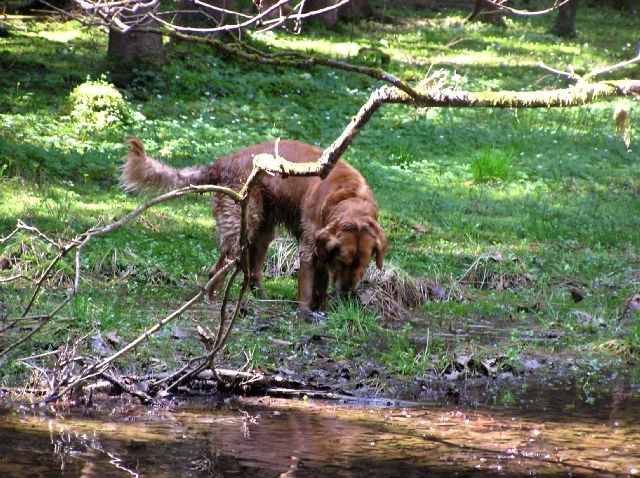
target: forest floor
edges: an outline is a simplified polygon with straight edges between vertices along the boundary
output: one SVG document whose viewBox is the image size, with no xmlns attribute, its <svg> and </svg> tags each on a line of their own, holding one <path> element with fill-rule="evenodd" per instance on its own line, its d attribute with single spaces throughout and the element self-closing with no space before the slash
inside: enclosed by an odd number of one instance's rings
<svg viewBox="0 0 640 478">
<path fill-rule="evenodd" d="M 618 99 L 575 108 L 521 110 L 385 107 L 373 118 L 345 155 L 364 175 L 375 193 L 389 245 L 383 272 L 370 274 L 353 300 L 333 302 L 310 323 L 296 318 L 295 244 L 283 236 L 274 244 L 267 267 L 267 302 L 251 297 L 218 365 L 277 376 L 304 387 L 356 396 L 419 399 L 451 394 L 479 380 L 484 386 L 530 377 L 573 376 L 582 398 L 620 374 L 637 383 L 637 355 L 640 348 L 640 169 L 637 121 L 630 122 L 628 147 L 616 132 L 613 109 L 632 110 L 633 99 Z M 204 46 L 167 42 L 163 69 L 136 72 L 134 82 L 115 88 L 105 58 L 107 34 L 58 17 L 7 17 L 0 43 L 0 236 L 7 236 L 21 220 L 55 240 L 66 240 L 96 224 L 110 223 L 142 203 L 145 197 L 124 192 L 117 183 L 126 137 L 142 137 L 151 155 L 178 167 L 207 162 L 244 146 L 277 138 L 292 138 L 323 146 L 330 144 L 379 84 L 370 78 L 328 69 L 273 68 L 235 61 Z M 507 28 L 464 23 L 466 11 L 388 10 L 393 22 L 368 21 L 330 31 L 315 25 L 299 36 L 273 31 L 250 38 L 260 47 L 330 55 L 361 65 L 381 67 L 411 82 L 441 67 L 450 73 L 446 85 L 468 91 L 533 90 L 567 87 L 572 82 L 540 68 L 538 62 L 582 73 L 635 56 L 637 24 L 624 13 L 583 7 L 578 17 L 578 39 L 566 42 L 549 33 L 554 17 L 507 18 Z M 44 380 L 64 344 L 76 343 L 79 354 L 105 356 L 126 344 L 197 292 L 218 252 L 208 198 L 192 197 L 153 208 L 133 224 L 92 242 L 83 255 L 81 293 L 27 341 L 0 360 L 0 378 L 6 388 Z M 25 276 L 0 286 L 0 351 L 36 329 L 39 320 L 13 321 L 28 302 L 36 279 L 57 250 L 42 236 L 22 231 L 0 245 L 0 277 Z M 141 376 L 173 370 L 203 351 L 196 327 L 203 324 L 215 329 L 217 306 L 201 302 L 114 365 L 120 374 Z M 62 300 L 72 282 L 73 260 L 59 263 L 32 313 L 46 313 Z M 639 77 L 639 66 L 610 73 L 607 78 Z M 95 92 L 109 101 L 107 108 L 95 108 Z"/>
</svg>

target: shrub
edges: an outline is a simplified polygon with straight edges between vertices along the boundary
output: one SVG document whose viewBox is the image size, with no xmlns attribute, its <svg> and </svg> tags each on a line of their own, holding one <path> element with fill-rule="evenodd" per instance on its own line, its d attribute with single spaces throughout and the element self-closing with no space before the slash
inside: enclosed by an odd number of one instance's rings
<svg viewBox="0 0 640 478">
<path fill-rule="evenodd" d="M 123 96 L 114 86 L 102 78 L 95 81 L 89 80 L 75 87 L 69 96 L 69 114 L 73 121 L 87 129 L 94 130 L 100 130 L 118 125 L 122 123 L 129 123 L 133 116 L 129 107 Z"/>
</svg>

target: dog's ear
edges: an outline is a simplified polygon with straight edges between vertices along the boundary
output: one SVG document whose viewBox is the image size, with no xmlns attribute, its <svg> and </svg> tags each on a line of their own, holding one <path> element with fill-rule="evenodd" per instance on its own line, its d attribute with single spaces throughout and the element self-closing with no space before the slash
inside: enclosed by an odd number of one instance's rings
<svg viewBox="0 0 640 478">
<path fill-rule="evenodd" d="M 329 226 L 327 226 L 318 231 L 315 236 L 316 242 L 316 253 L 318 257 L 324 260 L 328 260 L 334 252 L 338 251 L 340 246 L 340 242 L 334 234 Z"/>
<path fill-rule="evenodd" d="M 376 222 L 373 227 L 375 238 L 375 243 L 374 250 L 376 257 L 376 265 L 378 269 L 382 269 L 385 255 L 388 243 L 386 236 L 380 226 Z"/>
</svg>

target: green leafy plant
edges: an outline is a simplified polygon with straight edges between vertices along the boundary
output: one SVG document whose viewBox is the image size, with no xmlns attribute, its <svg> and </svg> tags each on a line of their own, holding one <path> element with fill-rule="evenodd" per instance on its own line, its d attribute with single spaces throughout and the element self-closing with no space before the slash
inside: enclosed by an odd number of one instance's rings
<svg viewBox="0 0 640 478">
<path fill-rule="evenodd" d="M 438 365 L 445 357 L 440 353 L 442 349 L 440 341 L 433 339 L 427 330 L 427 343 L 422 347 L 416 346 L 411 340 L 412 325 L 407 324 L 400 332 L 392 332 L 392 339 L 388 347 L 388 351 L 381 354 L 381 359 L 393 372 L 403 375 L 417 375 L 423 373 L 429 368 L 439 368 Z"/>
<path fill-rule="evenodd" d="M 116 87 L 108 82 L 103 78 L 96 80 L 88 80 L 75 87 L 70 94 L 68 100 L 69 113 L 74 122 L 84 128 L 91 130 L 100 130 L 124 123 L 131 122 L 133 115 L 124 97 Z"/>
</svg>

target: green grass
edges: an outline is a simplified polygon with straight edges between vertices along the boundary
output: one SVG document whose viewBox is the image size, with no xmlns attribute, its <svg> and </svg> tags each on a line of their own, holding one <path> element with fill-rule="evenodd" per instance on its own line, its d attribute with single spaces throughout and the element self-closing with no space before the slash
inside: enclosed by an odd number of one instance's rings
<svg viewBox="0 0 640 478">
<path fill-rule="evenodd" d="M 332 354 L 352 358 L 364 354 L 384 362 L 391 372 L 419 375 L 426 369 L 442 370 L 447 358 L 463 352 L 492 355 L 536 352 L 615 355 L 613 349 L 598 344 L 626 343 L 625 354 L 637 354 L 637 312 L 619 328 L 619 314 L 640 283 L 640 170 L 637 122 L 632 122 L 632 143 L 629 151 L 617 136 L 611 114 L 618 100 L 572 109 L 511 110 L 384 107 L 368 124 L 347 152 L 347 158 L 366 176 L 378 200 L 382 224 L 390 240 L 387 259 L 412 275 L 457 283 L 457 300 L 427 303 L 413 313 L 411 328 L 394 327 L 395 340 L 386 335 L 384 322 L 365 314 L 353 303 L 339 303 L 319 332 L 340 338 Z M 137 206 L 144 198 L 120 191 L 117 180 L 126 137 L 141 136 L 151 154 L 180 167 L 209 161 L 248 144 L 283 137 L 328 146 L 379 83 L 367 78 L 325 69 L 299 70 L 250 65 L 219 57 L 205 47 L 168 42 L 164 68 L 159 72 L 140 72 L 136 81 L 113 98 L 100 128 L 89 127 L 101 106 L 78 99 L 80 85 L 103 85 L 112 82 L 104 62 L 107 34 L 68 22 L 21 19 L 0 42 L 0 236 L 12 231 L 18 218 L 56 238 L 67 238 L 98 223 L 107 223 Z M 562 69 L 571 64 L 578 73 L 634 56 L 635 22 L 621 14 L 584 8 L 580 13 L 578 41 L 562 41 L 548 33 L 554 18 L 510 19 L 507 31 L 482 24 L 463 25 L 464 12 L 398 12 L 405 20 L 395 25 L 366 22 L 331 32 L 314 28 L 299 36 L 273 32 L 253 38 L 259 45 L 341 55 L 345 60 L 376 66 L 384 59 L 387 70 L 412 82 L 438 67 L 450 71 L 449 86 L 472 90 L 526 90 L 567 86 L 568 81 L 551 76 L 537 67 L 538 60 Z M 82 294 L 21 352 L 53 349 L 70 329 L 80 336 L 93 328 L 130 338 L 194 292 L 218 254 L 208 199 L 197 196 L 155 208 L 130 226 L 91 244 L 84 253 Z M 292 340 L 308 330 L 294 320 L 295 278 L 267 279 L 267 291 L 275 303 L 252 302 L 261 317 L 278 321 L 268 334 Z M 496 325 L 495 349 L 482 340 L 457 339 L 426 352 L 417 336 L 445 334 L 484 321 Z M 6 245 L 19 266 L 41 272 L 53 253 L 42 241 L 21 235 Z M 250 333 L 239 331 L 230 354 L 248 350 L 255 367 L 268 367 L 275 354 L 260 333 L 246 324 Z M 150 358 L 159 354 L 167 362 L 175 349 L 184 357 L 198 349 L 195 341 L 176 342 L 165 335 L 140 352 L 142 368 L 154 366 Z M 59 270 L 37 307 L 42 312 L 69 287 L 71 259 Z M 23 281 L 0 288 L 0 299 L 15 315 L 28 296 L 29 284 Z M 558 330 L 559 340 L 523 340 L 528 331 Z M 576 310 L 602 319 L 604 326 L 595 328 L 576 319 Z M 585 298 L 576 304 L 565 286 L 567 280 L 580 285 Z M 611 73 L 610 78 L 638 77 L 638 66 Z M 0 339 L 0 349 L 16 338 L 10 333 Z M 463 280 L 473 263 L 476 281 Z M 521 329 L 520 338 L 499 332 L 505 330 Z M 486 259 L 499 252 L 500 261 Z"/>
<path fill-rule="evenodd" d="M 336 336 L 340 339 L 347 339 L 351 338 L 360 339 L 367 338 L 369 335 L 378 331 L 378 318 L 373 314 L 362 308 L 362 305 L 357 301 L 353 299 L 346 299 L 337 302 L 332 306 L 329 312 L 330 326 L 336 332 Z"/>
<path fill-rule="evenodd" d="M 481 150 L 476 153 L 473 158 L 470 165 L 470 171 L 475 182 L 482 183 L 507 182 L 513 177 L 513 170 L 512 159 L 514 156 L 513 151 L 495 150 Z"/>
</svg>

